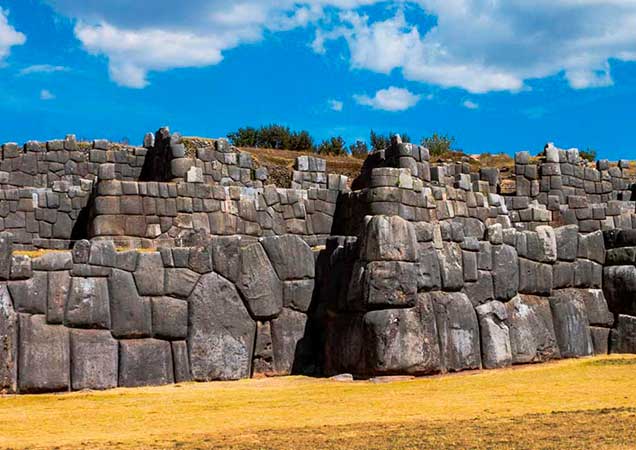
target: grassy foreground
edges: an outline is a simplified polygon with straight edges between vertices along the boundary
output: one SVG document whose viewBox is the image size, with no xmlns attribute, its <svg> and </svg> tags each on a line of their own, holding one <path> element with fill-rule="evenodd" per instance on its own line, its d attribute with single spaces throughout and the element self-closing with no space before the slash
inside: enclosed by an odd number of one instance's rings
<svg viewBox="0 0 636 450">
<path fill-rule="evenodd" d="M 550 364 L 378 384 L 363 382 L 347 383 L 298 377 L 198 384 L 53 395 L 0 397 L 0 448 L 105 448 L 124 449 L 165 448 L 196 449 L 231 448 L 243 449 L 262 448 L 360 448 L 636 448 L 636 357 L 632 355 L 566 361 Z"/>
</svg>

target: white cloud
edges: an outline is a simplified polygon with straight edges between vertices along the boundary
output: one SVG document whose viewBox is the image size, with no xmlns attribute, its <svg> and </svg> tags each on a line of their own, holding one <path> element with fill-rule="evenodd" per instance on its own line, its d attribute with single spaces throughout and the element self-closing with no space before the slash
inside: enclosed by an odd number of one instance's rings
<svg viewBox="0 0 636 450">
<path fill-rule="evenodd" d="M 464 107 L 468 109 L 475 110 L 479 108 L 479 104 L 471 100 L 466 100 L 462 103 L 463 107 Z"/>
<path fill-rule="evenodd" d="M 56 97 L 53 93 L 46 89 L 42 89 L 40 92 L 40 99 L 46 101 L 55 99 Z"/>
<path fill-rule="evenodd" d="M 23 33 L 19 32 L 8 23 L 8 12 L 0 7 L 0 65 L 4 59 L 9 55 L 11 47 L 15 46 L 22 45 L 26 42 L 26 37 Z"/>
<path fill-rule="evenodd" d="M 393 18 L 375 21 L 357 11 L 340 15 L 340 23 L 331 30 L 322 33 L 323 40 L 316 46 L 323 49 L 325 40 L 343 37 L 351 50 L 352 67 L 386 74 L 396 69 L 401 69 L 406 79 L 448 87 L 458 87 L 473 93 L 483 93 L 493 91 L 520 91 L 529 80 L 563 74 L 571 87 L 578 89 L 612 85 L 612 80 L 608 61 L 613 58 L 625 61 L 636 61 L 636 2 L 632 0 L 511 0 L 503 1 L 481 0 L 412 0 L 422 8 L 411 10 L 412 22 L 408 23 L 400 8 Z M 429 29 L 418 28 L 426 13 L 436 17 L 436 25 Z"/>
<path fill-rule="evenodd" d="M 331 110 L 338 112 L 342 111 L 344 106 L 343 102 L 338 100 L 332 99 L 328 101 L 329 106 Z"/>
<path fill-rule="evenodd" d="M 46 73 L 65 72 L 70 70 L 68 67 L 64 66 L 44 64 L 39 64 L 37 65 L 32 65 L 24 68 L 19 71 L 20 75 L 28 75 L 38 73 Z"/>
<path fill-rule="evenodd" d="M 521 91 L 529 80 L 561 75 L 575 89 L 607 86 L 613 84 L 609 60 L 636 61 L 636 0 L 391 0 L 240 0 L 229 2 L 225 0 L 114 0 L 107 2 L 96 0 L 48 0 L 59 12 L 77 20 L 75 34 L 88 52 L 108 57 L 111 78 L 121 85 L 140 88 L 148 84 L 148 73 L 182 67 L 200 67 L 219 63 L 227 50 L 262 39 L 264 33 L 315 25 L 316 34 L 311 45 L 315 52 L 327 53 L 326 42 L 343 38 L 350 51 L 351 67 L 386 74 L 399 69 L 406 79 L 449 88 L 457 87 L 473 93 L 496 91 Z M 368 17 L 360 7 L 372 4 L 382 4 L 397 12 L 388 18 Z M 8 48 L 0 36 L 0 59 Z"/>
<path fill-rule="evenodd" d="M 394 112 L 406 110 L 416 105 L 420 101 L 421 96 L 412 93 L 406 89 L 394 87 L 390 87 L 387 89 L 379 90 L 372 98 L 367 95 L 354 95 L 355 102 L 365 106 L 369 106 L 374 109 Z"/>
</svg>

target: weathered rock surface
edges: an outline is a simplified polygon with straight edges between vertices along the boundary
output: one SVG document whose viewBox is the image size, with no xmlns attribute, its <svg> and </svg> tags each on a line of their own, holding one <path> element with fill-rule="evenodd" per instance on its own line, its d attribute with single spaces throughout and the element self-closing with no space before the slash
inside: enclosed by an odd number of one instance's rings
<svg viewBox="0 0 636 450">
<path fill-rule="evenodd" d="M 372 216 L 366 225 L 360 253 L 361 258 L 365 261 L 402 261 L 415 262 L 417 259 L 417 241 L 414 226 L 399 216 Z"/>
<path fill-rule="evenodd" d="M 482 359 L 483 367 L 488 369 L 506 367 L 512 365 L 512 355 L 509 329 L 505 322 L 508 317 L 507 311 L 505 305 L 500 302 L 494 301 L 476 307 L 476 311 L 479 321 L 481 333 L 480 337 L 481 341 Z"/>
<path fill-rule="evenodd" d="M 67 328 L 57 325 L 46 325 L 45 315 L 37 315 L 19 314 L 19 343 L 18 356 L 19 360 L 18 371 L 19 375 L 18 386 L 20 393 L 52 392 L 69 390 L 70 385 L 70 362 L 69 333 Z"/>
<path fill-rule="evenodd" d="M 435 292 L 430 294 L 434 310 L 440 344 L 441 366 L 443 371 L 458 371 L 468 369 L 481 369 L 481 355 L 479 325 L 475 311 L 470 301 L 465 294 L 458 293 Z"/>
<path fill-rule="evenodd" d="M 102 278 L 85 278 L 73 277 L 69 294 L 64 313 L 64 324 L 69 327 L 82 328 L 110 329 L 111 324 L 108 288 L 106 279 Z"/>
<path fill-rule="evenodd" d="M 611 311 L 617 314 L 632 315 L 636 315 L 636 297 L 633 292 L 636 292 L 636 266 L 612 266 L 604 268 L 603 281 L 603 289 L 607 299 L 608 305 Z"/>
<path fill-rule="evenodd" d="M 611 331 L 611 341 L 610 345 L 612 353 L 636 353 L 636 317 L 624 315 L 619 315 L 617 321 L 616 328 Z"/>
<path fill-rule="evenodd" d="M 549 299 L 526 295 L 518 295 L 505 305 L 509 314 L 505 321 L 509 329 L 513 364 L 520 364 L 546 361 L 560 358 L 560 353 L 555 334 Z"/>
<path fill-rule="evenodd" d="M 278 277 L 262 246 L 257 242 L 241 249 L 241 272 L 237 284 L 237 288 L 241 293 L 252 316 L 258 320 L 265 320 L 278 316 L 283 306 L 283 298 L 282 283 Z"/>
<path fill-rule="evenodd" d="M 120 341 L 119 362 L 119 385 L 125 387 L 131 387 L 159 385 L 174 383 L 174 372 L 172 358 L 171 346 L 169 342 L 155 339 L 131 339 Z"/>
<path fill-rule="evenodd" d="M 93 390 L 108 389 L 117 387 L 118 381 L 118 343 L 107 330 L 70 330 L 71 371 L 72 389 L 77 390 L 89 389 Z"/>
<path fill-rule="evenodd" d="M 11 298 L 6 285 L 0 285 L 0 392 L 15 392 L 17 388 L 18 346 L 18 316 L 14 310 Z"/>
<path fill-rule="evenodd" d="M 581 298 L 572 296 L 570 291 L 566 290 L 564 291 L 555 291 L 552 297 L 550 297 L 550 304 L 552 312 L 555 332 L 560 351 L 561 357 L 566 358 L 588 356 L 593 354 L 593 346 L 589 328 L 589 321 L 585 303 Z"/>
<path fill-rule="evenodd" d="M 115 268 L 108 279 L 108 283 L 111 306 L 111 330 L 114 337 L 119 338 L 135 338 L 148 337 L 152 334 L 151 309 L 150 299 L 138 295 L 132 274 Z"/>
<path fill-rule="evenodd" d="M 292 235 L 284 235 L 264 238 L 261 242 L 281 281 L 282 280 L 299 280 L 307 278 L 314 278 L 315 272 L 315 265 L 313 253 L 311 249 L 300 237 Z"/>
<path fill-rule="evenodd" d="M 250 368 L 256 325 L 250 316 L 233 284 L 215 273 L 211 273 L 202 276 L 188 300 L 189 306 L 189 319 L 188 342 L 191 369 L 194 381 L 233 380 L 248 377 L 250 373 Z"/>
<path fill-rule="evenodd" d="M 310 373 L 311 369 L 311 344 L 309 336 L 306 329 L 307 323 L 307 316 L 303 313 L 284 308 L 278 317 L 271 322 L 271 335 L 273 354 L 274 369 L 277 374 L 283 375 L 305 373 Z"/>
</svg>

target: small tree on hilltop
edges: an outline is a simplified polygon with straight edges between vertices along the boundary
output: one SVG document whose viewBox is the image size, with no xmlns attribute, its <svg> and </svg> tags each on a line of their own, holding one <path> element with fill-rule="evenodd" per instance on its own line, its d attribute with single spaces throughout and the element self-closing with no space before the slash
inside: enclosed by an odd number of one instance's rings
<svg viewBox="0 0 636 450">
<path fill-rule="evenodd" d="M 333 137 L 329 139 L 322 142 L 317 149 L 317 153 L 324 155 L 342 155 L 346 154 L 346 145 L 344 139 L 339 136 L 337 137 Z"/>
<path fill-rule="evenodd" d="M 578 153 L 582 158 L 590 162 L 592 162 L 596 161 L 597 156 L 597 152 L 595 149 L 587 148 L 586 150 L 582 150 Z"/>
<path fill-rule="evenodd" d="M 453 150 L 453 148 L 455 141 L 454 137 L 446 135 L 440 135 L 437 133 L 433 133 L 433 135 L 422 140 L 422 145 L 428 148 L 431 156 L 441 156 Z"/>
<path fill-rule="evenodd" d="M 366 158 L 369 152 L 368 146 L 367 145 L 364 141 L 358 140 L 355 143 L 350 145 L 350 152 L 353 157 L 362 159 Z"/>
</svg>

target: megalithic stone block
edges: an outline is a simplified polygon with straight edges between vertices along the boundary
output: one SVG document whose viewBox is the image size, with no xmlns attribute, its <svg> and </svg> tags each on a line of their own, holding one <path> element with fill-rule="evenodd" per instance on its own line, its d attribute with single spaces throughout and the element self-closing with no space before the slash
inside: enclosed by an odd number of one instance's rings
<svg viewBox="0 0 636 450">
<path fill-rule="evenodd" d="M 479 306 L 475 309 L 479 320 L 481 333 L 482 360 L 484 368 L 488 369 L 506 367 L 512 365 L 512 355 L 509 329 L 505 322 L 507 318 L 507 311 L 504 304 L 500 302 L 494 301 Z"/>
<path fill-rule="evenodd" d="M 81 390 L 86 389 L 97 390 L 108 389 L 117 387 L 118 381 L 118 343 L 107 330 L 70 330 L 71 363 L 72 390 Z"/>
<path fill-rule="evenodd" d="M 234 285 L 214 272 L 202 276 L 188 300 L 189 306 L 188 348 L 193 379 L 197 381 L 226 380 L 234 380 L 249 377 L 251 364 L 256 325 L 250 316 Z"/>
<path fill-rule="evenodd" d="M 0 285 L 0 392 L 7 392 L 11 393 L 16 392 L 17 388 L 18 348 L 18 316 L 14 310 L 11 298 L 6 285 Z"/>
<path fill-rule="evenodd" d="M 131 339 L 119 341 L 119 386 L 132 387 L 158 385 L 168 384 L 174 382 L 174 373 L 172 357 L 171 346 L 169 342 L 155 339 Z"/>
<path fill-rule="evenodd" d="M 68 329 L 59 325 L 46 325 L 45 315 L 37 315 L 19 314 L 19 347 L 18 354 L 19 362 L 18 371 L 19 375 L 18 384 L 20 393 L 56 392 L 68 390 L 70 386 L 70 354 Z"/>
</svg>

